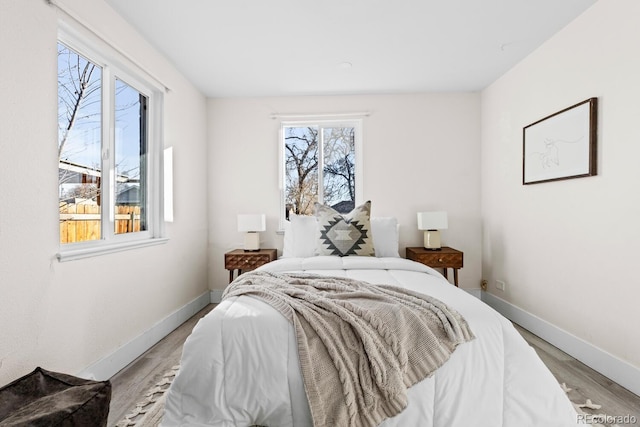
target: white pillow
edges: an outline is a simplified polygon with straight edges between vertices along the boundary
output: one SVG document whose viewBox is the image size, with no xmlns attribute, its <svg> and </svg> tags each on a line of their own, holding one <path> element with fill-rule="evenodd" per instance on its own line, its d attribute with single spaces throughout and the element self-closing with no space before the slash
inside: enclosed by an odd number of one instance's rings
<svg viewBox="0 0 640 427">
<path fill-rule="evenodd" d="M 284 223 L 283 249 L 282 254 L 283 258 L 293 257 L 292 252 L 293 254 L 293 233 L 291 229 L 291 223 L 289 220 L 285 220 Z"/>
<path fill-rule="evenodd" d="M 285 221 L 284 233 L 283 252 L 282 257 L 309 257 L 314 256 L 318 238 L 317 233 L 317 219 L 313 216 L 298 215 L 290 214 L 290 221 Z M 399 252 L 399 225 L 396 218 L 392 217 L 373 217 L 371 220 L 371 227 L 376 257 L 400 257 Z"/>
<path fill-rule="evenodd" d="M 314 256 L 317 244 L 317 219 L 313 216 L 300 215 L 290 214 L 290 220 L 285 222 L 284 238 L 283 245 L 283 258 L 292 257 L 309 257 Z"/>
<path fill-rule="evenodd" d="M 371 229 L 376 257 L 400 257 L 399 252 L 399 225 L 395 217 L 373 217 L 371 220 Z"/>
</svg>

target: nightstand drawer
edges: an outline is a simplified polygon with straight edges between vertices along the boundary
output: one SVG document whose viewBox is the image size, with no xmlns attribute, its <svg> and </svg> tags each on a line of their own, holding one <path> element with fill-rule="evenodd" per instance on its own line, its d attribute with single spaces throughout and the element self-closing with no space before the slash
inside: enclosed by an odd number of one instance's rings
<svg viewBox="0 0 640 427">
<path fill-rule="evenodd" d="M 260 254 L 252 255 L 248 256 L 244 254 L 225 254 L 225 269 L 240 269 L 244 271 L 251 270 L 263 265 L 271 261 L 271 256 L 264 254 Z"/>
<path fill-rule="evenodd" d="M 442 247 L 441 250 L 428 250 L 422 247 L 406 247 L 406 258 L 423 264 L 433 268 L 439 268 L 443 269 L 444 277 L 448 278 L 447 273 L 447 269 L 451 268 L 454 272 L 454 284 L 458 287 L 458 269 L 463 268 L 463 252 L 449 247 Z"/>
<path fill-rule="evenodd" d="M 225 269 L 229 270 L 229 282 L 233 281 L 234 272 L 238 270 L 238 274 L 255 269 L 276 259 L 277 257 L 277 249 L 261 249 L 257 251 L 245 251 L 241 249 L 237 249 L 232 251 L 225 253 Z"/>
<path fill-rule="evenodd" d="M 441 253 L 435 252 L 431 254 L 417 254 L 414 260 L 434 268 L 463 268 L 463 260 L 462 253 Z"/>
</svg>

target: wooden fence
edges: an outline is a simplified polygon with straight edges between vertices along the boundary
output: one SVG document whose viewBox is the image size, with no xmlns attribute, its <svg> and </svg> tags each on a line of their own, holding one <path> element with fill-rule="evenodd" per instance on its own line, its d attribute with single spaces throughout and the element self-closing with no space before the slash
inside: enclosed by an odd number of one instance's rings
<svg viewBox="0 0 640 427">
<path fill-rule="evenodd" d="M 70 243 L 94 240 L 99 240 L 101 237 L 101 206 L 90 204 L 76 204 L 60 203 L 60 243 Z M 115 223 L 114 229 L 116 234 L 140 231 L 140 206 L 116 206 Z"/>
</svg>

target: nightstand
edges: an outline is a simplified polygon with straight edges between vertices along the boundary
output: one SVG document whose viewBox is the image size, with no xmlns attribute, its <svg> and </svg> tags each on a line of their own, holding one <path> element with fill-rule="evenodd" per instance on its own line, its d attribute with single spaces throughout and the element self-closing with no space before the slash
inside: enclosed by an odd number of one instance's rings
<svg viewBox="0 0 640 427">
<path fill-rule="evenodd" d="M 448 280 L 447 269 L 452 267 L 454 274 L 454 282 L 455 286 L 458 286 L 458 269 L 463 267 L 463 252 L 449 247 L 442 247 L 441 250 L 428 250 L 421 247 L 406 247 L 406 258 L 423 264 L 433 268 L 442 268 L 445 276 Z"/>
<path fill-rule="evenodd" d="M 246 251 L 242 249 L 237 249 L 232 251 L 225 253 L 225 269 L 229 270 L 229 284 L 234 280 L 234 271 L 238 269 L 238 275 L 242 274 L 243 271 L 249 271 L 275 260 L 277 257 L 277 249 L 261 249 L 257 251 Z"/>
</svg>

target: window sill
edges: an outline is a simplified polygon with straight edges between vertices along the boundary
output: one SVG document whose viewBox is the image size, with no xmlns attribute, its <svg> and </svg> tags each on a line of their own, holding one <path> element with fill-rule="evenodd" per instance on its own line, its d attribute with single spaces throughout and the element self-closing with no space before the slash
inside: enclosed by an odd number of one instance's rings
<svg viewBox="0 0 640 427">
<path fill-rule="evenodd" d="M 151 239 L 147 239 L 135 241 L 112 243 L 108 243 L 97 245 L 93 247 L 87 247 L 76 249 L 62 251 L 56 254 L 56 256 L 59 262 L 63 262 L 70 261 L 92 257 L 139 248 L 158 245 L 167 243 L 170 239 L 166 238 L 153 238 Z"/>
</svg>

